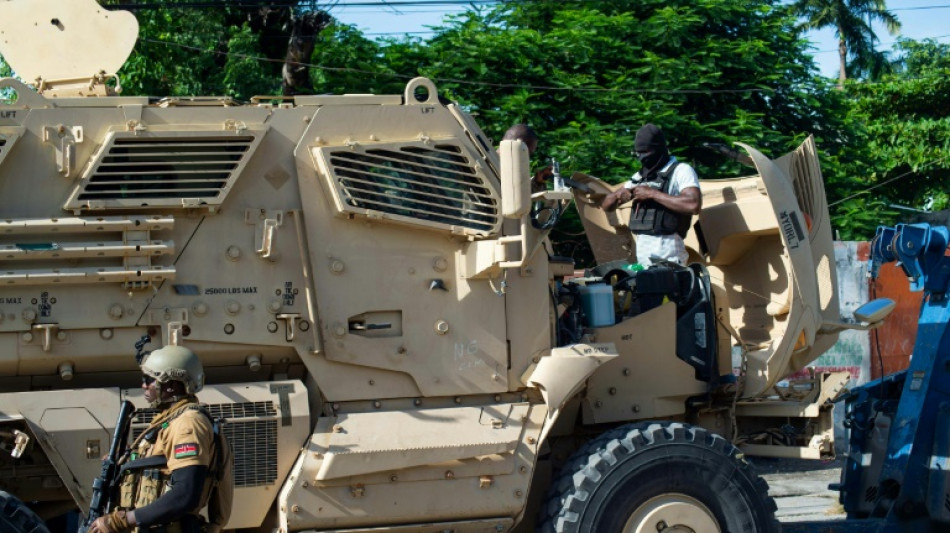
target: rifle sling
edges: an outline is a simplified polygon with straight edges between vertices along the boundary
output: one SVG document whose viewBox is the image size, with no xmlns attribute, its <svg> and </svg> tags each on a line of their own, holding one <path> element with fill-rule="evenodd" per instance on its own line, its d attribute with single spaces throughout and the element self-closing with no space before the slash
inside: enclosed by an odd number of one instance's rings
<svg viewBox="0 0 950 533">
<path fill-rule="evenodd" d="M 120 478 L 126 471 L 140 469 L 162 467 L 166 466 L 167 462 L 167 458 L 161 455 L 157 455 L 131 461 L 121 466 L 119 473 Z"/>
</svg>

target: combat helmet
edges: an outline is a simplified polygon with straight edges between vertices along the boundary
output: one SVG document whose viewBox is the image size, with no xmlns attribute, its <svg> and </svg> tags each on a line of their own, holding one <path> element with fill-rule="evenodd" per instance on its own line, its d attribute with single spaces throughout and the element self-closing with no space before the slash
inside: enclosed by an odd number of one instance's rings
<svg viewBox="0 0 950 533">
<path fill-rule="evenodd" d="M 205 376 L 202 363 L 196 354 L 188 348 L 174 345 L 167 345 L 148 354 L 141 363 L 141 369 L 144 374 L 154 378 L 159 384 L 171 381 L 178 381 L 183 383 L 187 394 L 194 394 L 202 389 L 205 381 Z"/>
</svg>

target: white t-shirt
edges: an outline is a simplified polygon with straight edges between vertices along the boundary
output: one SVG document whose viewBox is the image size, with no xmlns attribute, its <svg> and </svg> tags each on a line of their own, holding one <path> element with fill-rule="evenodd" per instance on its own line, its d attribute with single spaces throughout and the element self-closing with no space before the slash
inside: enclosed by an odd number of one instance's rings
<svg viewBox="0 0 950 533">
<path fill-rule="evenodd" d="M 688 257 L 683 239 L 676 233 L 669 235 L 661 235 L 657 236 L 642 234 L 636 235 L 637 262 L 646 267 L 650 266 L 656 258 L 685 265 Z M 685 189 L 691 187 L 700 188 L 697 174 L 693 168 L 685 163 L 680 163 L 674 170 L 670 179 L 669 194 L 676 197 Z M 624 185 L 625 189 L 633 189 L 642 179 L 638 171 Z M 666 171 L 676 161 L 676 157 L 671 157 L 669 162 L 661 171 Z"/>
</svg>

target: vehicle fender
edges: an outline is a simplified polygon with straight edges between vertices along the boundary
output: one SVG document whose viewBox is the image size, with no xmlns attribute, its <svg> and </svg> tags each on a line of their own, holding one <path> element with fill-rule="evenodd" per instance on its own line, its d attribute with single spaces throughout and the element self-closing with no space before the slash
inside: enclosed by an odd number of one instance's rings
<svg viewBox="0 0 950 533">
<path fill-rule="evenodd" d="M 522 379 L 525 384 L 539 389 L 548 408 L 548 412 L 544 430 L 541 435 L 542 442 L 554 424 L 566 402 L 585 386 L 588 378 L 605 363 L 617 358 L 619 354 L 614 343 L 582 343 L 552 349 L 550 354 L 540 358 L 539 362 L 528 370 Z"/>
</svg>

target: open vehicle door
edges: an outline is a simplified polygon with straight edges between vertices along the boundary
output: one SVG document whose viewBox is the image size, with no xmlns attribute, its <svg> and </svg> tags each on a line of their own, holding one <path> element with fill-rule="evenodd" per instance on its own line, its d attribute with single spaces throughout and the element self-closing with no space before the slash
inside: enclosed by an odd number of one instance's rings
<svg viewBox="0 0 950 533">
<path fill-rule="evenodd" d="M 798 149 L 774 161 L 745 144 L 758 174 L 737 179 L 701 180 L 703 207 L 685 240 L 691 261 L 703 263 L 709 271 L 717 304 L 720 369 L 729 368 L 730 345 L 740 345 L 746 378 L 741 396 L 749 398 L 764 393 L 785 376 L 804 367 L 837 341 L 837 332 L 821 332 L 822 322 L 839 322 L 834 253 L 828 208 L 813 138 L 809 137 Z M 627 227 L 630 203 L 609 214 L 598 208 L 602 196 L 617 188 L 590 176 L 576 174 L 571 178 L 590 187 L 595 193 L 575 192 L 576 204 L 598 264 L 620 259 L 635 261 L 635 241 Z"/>
</svg>

